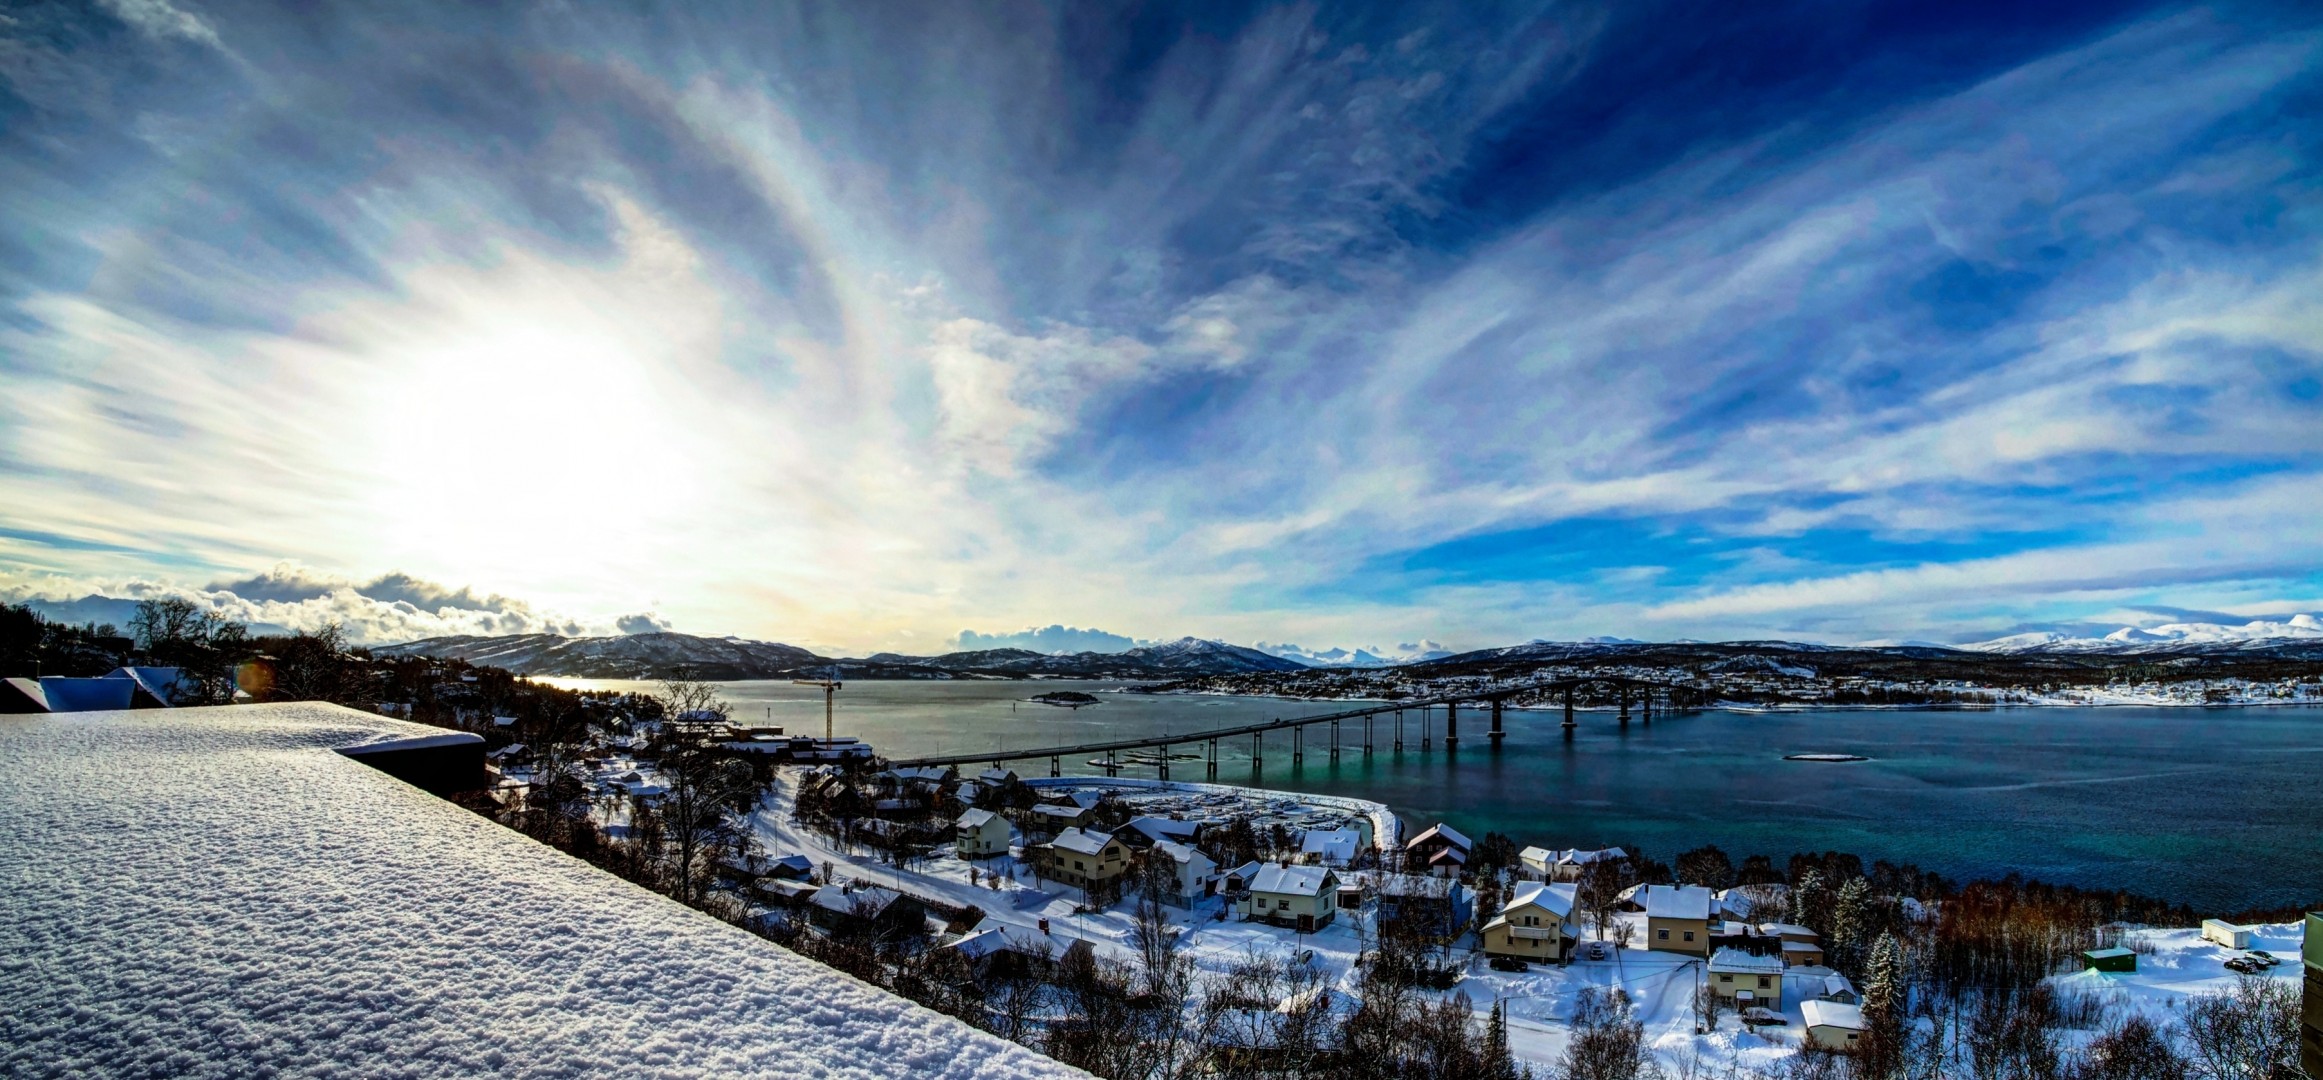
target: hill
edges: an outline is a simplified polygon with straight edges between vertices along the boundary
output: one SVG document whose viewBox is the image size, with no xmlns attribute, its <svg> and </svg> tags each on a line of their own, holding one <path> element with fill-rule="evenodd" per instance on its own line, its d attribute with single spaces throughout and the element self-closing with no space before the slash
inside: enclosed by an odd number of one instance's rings
<svg viewBox="0 0 2323 1080">
<path fill-rule="evenodd" d="M 882 652 L 862 659 L 826 657 L 793 645 L 729 637 L 715 638 L 665 632 L 619 636 L 573 637 L 550 634 L 437 637 L 372 649 L 374 655 L 436 657 L 501 668 L 516 674 L 600 678 L 660 678 L 683 671 L 711 680 L 773 679 L 823 675 L 836 668 L 841 678 L 870 679 L 1023 678 L 1156 679 L 1304 670 L 1297 662 L 1228 643 L 1192 638 L 1115 653 L 1042 654 L 1020 649 L 983 650 L 922 657 Z"/>
</svg>

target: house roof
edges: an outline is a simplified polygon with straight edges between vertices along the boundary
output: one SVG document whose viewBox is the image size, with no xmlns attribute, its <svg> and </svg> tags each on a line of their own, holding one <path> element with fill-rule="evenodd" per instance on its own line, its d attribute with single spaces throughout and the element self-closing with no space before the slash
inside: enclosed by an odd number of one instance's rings
<svg viewBox="0 0 2323 1080">
<path fill-rule="evenodd" d="M 1153 846 L 1153 850 L 1164 854 L 1178 864 L 1195 867 L 1198 874 L 1207 874 L 1216 871 L 1216 863 L 1209 856 L 1190 846 L 1167 840 L 1157 840 Z"/>
<path fill-rule="evenodd" d="M 1571 884 L 1554 884 L 1534 882 L 1519 887 L 1501 910 L 1505 913 L 1529 906 L 1538 906 L 1555 914 L 1561 919 L 1570 919 L 1574 907 L 1576 887 Z"/>
<path fill-rule="evenodd" d="M 1827 995 L 1842 993 L 1855 993 L 1855 988 L 1851 982 L 1846 976 L 1838 974 L 1832 974 L 1825 977 L 1823 981 L 1823 993 Z"/>
<path fill-rule="evenodd" d="M 1415 836 L 1406 845 L 1407 851 L 1438 840 L 1446 841 L 1458 848 L 1464 850 L 1472 848 L 1472 843 L 1462 834 L 1448 825 L 1440 823 Z"/>
<path fill-rule="evenodd" d="M 827 886 L 818 890 L 808 902 L 812 905 L 843 914 L 881 915 L 902 897 L 898 892 L 876 886 L 862 885 L 848 885 L 837 887 Z"/>
<path fill-rule="evenodd" d="M 1523 849 L 1519 854 L 1520 861 L 1530 864 L 1546 865 L 1556 861 L 1558 853 L 1550 849 L 1534 846 L 1530 846 Z"/>
<path fill-rule="evenodd" d="M 1710 958 L 1708 967 L 1711 972 L 1762 974 L 1780 974 L 1786 966 L 1779 957 L 1758 955 L 1731 948 L 1721 948 Z"/>
<path fill-rule="evenodd" d="M 1858 1031 L 1867 1030 L 1860 1006 L 1813 999 L 1800 1002 L 1802 1018 L 1806 1027 L 1830 1027 Z"/>
<path fill-rule="evenodd" d="M 997 814 L 989 810 L 979 809 L 971 809 L 960 815 L 956 822 L 957 827 L 979 830 L 998 818 Z"/>
<path fill-rule="evenodd" d="M 1336 877 L 1329 869 L 1317 866 L 1294 866 L 1268 865 L 1259 871 L 1250 883 L 1250 891 L 1284 894 L 1314 896 L 1337 886 Z"/>
<path fill-rule="evenodd" d="M 45 887 L 0 890 L 0 920 L 12 961 L 1 966 L 0 1074 L 241 1076 L 260 1071 L 312 1075 L 374 1074 L 435 1080 L 519 1070 L 551 1075 L 943 1077 L 947 1080 L 1085 1075 L 827 968 L 437 799 L 335 750 L 443 731 L 320 703 L 10 717 L 0 724 L 0 759 L 10 763 L 0 797 L 13 867 L 38 866 Z"/>
<path fill-rule="evenodd" d="M 1086 808 L 1077 806 L 1067 806 L 1052 804 L 1043 804 L 1032 807 L 1032 813 L 1038 816 L 1066 820 L 1077 820 L 1086 813 Z"/>
<path fill-rule="evenodd" d="M 1302 839 L 1301 854 L 1316 854 L 1325 859 L 1342 863 L 1354 859 L 1360 842 L 1360 835 L 1352 829 L 1334 829 L 1330 830 L 1308 830 Z"/>
<path fill-rule="evenodd" d="M 1647 917 L 1686 920 L 1705 920 L 1709 918 L 1712 899 L 1710 890 L 1697 886 L 1672 886 L 1654 885 L 1645 890 L 1642 900 Z"/>
<path fill-rule="evenodd" d="M 1190 840 L 1198 833 L 1200 823 L 1148 815 L 1135 818 L 1128 822 L 1128 827 L 1156 841 L 1167 839 Z"/>
<path fill-rule="evenodd" d="M 1059 849 L 1097 857 L 1113 839 L 1110 834 L 1085 830 L 1078 827 L 1071 827 L 1059 834 L 1053 842 L 1053 846 Z"/>
</svg>

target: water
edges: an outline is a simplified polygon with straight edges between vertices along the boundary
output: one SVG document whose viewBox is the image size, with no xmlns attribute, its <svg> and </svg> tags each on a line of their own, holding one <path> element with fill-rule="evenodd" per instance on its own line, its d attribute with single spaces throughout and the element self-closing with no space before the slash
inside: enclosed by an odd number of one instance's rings
<svg viewBox="0 0 2323 1080">
<path fill-rule="evenodd" d="M 1248 736 L 1221 744 L 1220 782 L 1377 799 L 1420 824 L 1443 819 L 1473 836 L 1492 830 L 1547 847 L 1635 845 L 1664 860 L 1687 848 L 1713 842 L 1733 856 L 1835 850 L 1919 865 L 1958 878 L 2008 873 L 2184 900 L 2211 914 L 2323 900 L 2323 708 L 2254 709 L 2055 708 L 1978 711 L 1851 711 L 1667 715 L 1620 730 L 1611 714 L 1583 713 L 1578 734 L 1566 741 L 1558 712 L 1509 711 L 1506 742 L 1497 754 L 1484 742 L 1485 713 L 1462 710 L 1463 748 L 1452 754 L 1441 748 L 1441 709 L 1434 713 L 1435 750 L 1420 752 L 1418 714 L 1406 714 L 1406 751 L 1389 751 L 1391 718 L 1374 720 L 1374 755 L 1363 757 L 1361 721 L 1341 725 L 1342 758 L 1329 760 L 1329 726 L 1308 729 L 1304 765 L 1292 766 L 1287 731 L 1267 736 L 1263 769 L 1252 769 Z M 861 736 L 890 756 L 973 752 L 1205 729 L 1340 709 L 1340 705 L 1270 699 L 1102 694 L 1103 705 L 1072 711 L 1022 701 L 1045 690 L 1105 691 L 1118 683 L 1044 682 L 851 682 L 838 694 L 838 734 Z M 786 682 L 723 683 L 738 719 L 768 719 L 797 734 L 821 732 L 821 692 Z M 1847 764 L 1783 762 L 1783 754 L 1850 752 L 1872 760 Z M 571 687 L 653 690 L 653 683 L 552 679 Z M 1172 778 L 1203 780 L 1201 762 L 1177 763 Z M 1026 775 L 1046 774 L 1046 760 L 1010 763 Z M 1083 761 L 1065 761 L 1068 774 L 1098 773 Z"/>
</svg>

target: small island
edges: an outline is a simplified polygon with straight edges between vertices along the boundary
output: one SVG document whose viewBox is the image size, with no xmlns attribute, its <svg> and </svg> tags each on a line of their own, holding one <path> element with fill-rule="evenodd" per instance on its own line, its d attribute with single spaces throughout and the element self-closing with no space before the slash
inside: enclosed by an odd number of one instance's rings
<svg viewBox="0 0 2323 1080">
<path fill-rule="evenodd" d="M 1792 761 L 1846 763 L 1868 761 L 1867 756 L 1841 753 L 1799 753 L 1785 755 L 1783 760 Z"/>
<path fill-rule="evenodd" d="M 1100 704 L 1100 700 L 1094 696 L 1086 693 L 1074 691 L 1052 691 L 1032 696 L 1030 701 L 1055 706 L 1076 709 L 1086 706 Z"/>
</svg>

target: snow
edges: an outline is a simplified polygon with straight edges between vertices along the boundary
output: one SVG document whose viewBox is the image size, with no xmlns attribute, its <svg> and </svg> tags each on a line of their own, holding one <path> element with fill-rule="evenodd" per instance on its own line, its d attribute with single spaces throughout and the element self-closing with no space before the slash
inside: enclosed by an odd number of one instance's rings
<svg viewBox="0 0 2323 1080">
<path fill-rule="evenodd" d="M 1709 889 L 1698 886 L 1669 886 L 1649 885 L 1644 888 L 1642 903 L 1649 918 L 1688 920 L 1708 920 L 1712 905 L 1712 895 Z"/>
<path fill-rule="evenodd" d="M 2254 619 L 2246 623 L 2183 622 L 2147 627 L 2123 627 L 2100 638 L 2075 637 L 2055 632 L 2025 633 L 1959 646 L 1967 650 L 1991 652 L 2096 652 L 2137 651 L 2142 648 L 2185 645 L 2244 644 L 2323 640 L 2323 620 L 2312 614 L 2296 614 L 2285 620 Z"/>
<path fill-rule="evenodd" d="M 1520 887 L 1503 907 L 1504 912 L 1531 905 L 1537 905 L 1555 914 L 1562 919 L 1570 919 L 1575 904 L 1576 888 L 1573 884 L 1548 884 L 1535 882 Z"/>
<path fill-rule="evenodd" d="M 433 734 L 436 730 L 321 704 L 0 717 L 0 908 L 0 1075 L 429 1077 L 578 1075 L 886 1077 L 1044 1077 L 1082 1074 L 902 1000 L 597 870 L 334 752 L 350 745 Z"/>
</svg>

